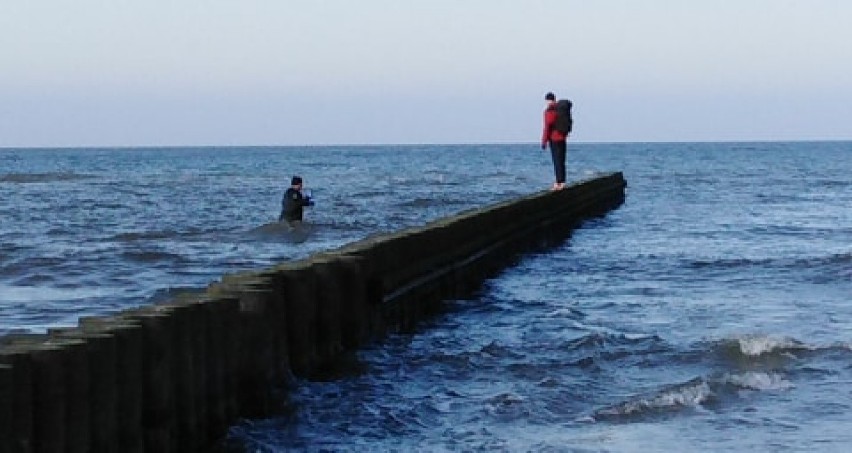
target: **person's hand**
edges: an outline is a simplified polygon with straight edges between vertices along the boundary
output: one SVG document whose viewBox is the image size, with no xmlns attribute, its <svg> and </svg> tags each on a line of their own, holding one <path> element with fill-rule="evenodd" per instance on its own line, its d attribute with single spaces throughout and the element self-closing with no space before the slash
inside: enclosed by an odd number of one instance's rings
<svg viewBox="0 0 852 453">
<path fill-rule="evenodd" d="M 546 142 L 542 142 L 541 145 L 541 149 L 544 150 L 546 149 L 546 144 L 547 146 Z"/>
</svg>

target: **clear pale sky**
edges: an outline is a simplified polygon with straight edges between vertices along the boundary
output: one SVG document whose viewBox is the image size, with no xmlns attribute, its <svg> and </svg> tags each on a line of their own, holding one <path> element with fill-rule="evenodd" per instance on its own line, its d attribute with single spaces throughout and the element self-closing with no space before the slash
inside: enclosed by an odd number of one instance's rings
<svg viewBox="0 0 852 453">
<path fill-rule="evenodd" d="M 544 93 L 550 90 L 575 102 L 576 142 L 852 139 L 852 0 L 87 0 L 0 0 L 0 146 L 285 145 L 435 143 L 535 143 L 539 138 Z"/>
</svg>

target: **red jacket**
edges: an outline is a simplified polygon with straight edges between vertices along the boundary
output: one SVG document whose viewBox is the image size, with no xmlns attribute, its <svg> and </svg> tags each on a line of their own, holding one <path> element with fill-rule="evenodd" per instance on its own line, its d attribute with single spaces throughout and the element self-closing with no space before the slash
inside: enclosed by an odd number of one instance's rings
<svg viewBox="0 0 852 453">
<path fill-rule="evenodd" d="M 549 104 L 544 112 L 544 126 L 541 141 L 542 147 L 545 147 L 550 140 L 555 141 L 566 141 L 567 135 L 555 129 L 554 126 L 557 116 L 555 103 Z"/>
</svg>

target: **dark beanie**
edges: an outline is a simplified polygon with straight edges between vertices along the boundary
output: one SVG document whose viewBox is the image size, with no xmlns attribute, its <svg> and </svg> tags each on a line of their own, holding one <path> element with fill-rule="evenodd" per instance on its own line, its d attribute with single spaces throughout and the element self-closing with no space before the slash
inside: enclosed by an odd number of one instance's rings
<svg viewBox="0 0 852 453">
<path fill-rule="evenodd" d="M 548 92 L 545 96 L 545 100 L 552 101 L 554 101 L 556 98 L 553 92 Z"/>
<path fill-rule="evenodd" d="M 302 178 L 299 176 L 293 176 L 291 180 L 291 185 L 297 185 L 302 184 Z"/>
</svg>

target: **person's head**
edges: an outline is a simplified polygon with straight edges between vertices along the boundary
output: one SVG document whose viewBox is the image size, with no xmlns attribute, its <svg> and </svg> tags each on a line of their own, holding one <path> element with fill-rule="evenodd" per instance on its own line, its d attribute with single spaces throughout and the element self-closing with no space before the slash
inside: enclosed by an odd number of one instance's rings
<svg viewBox="0 0 852 453">
<path fill-rule="evenodd" d="M 554 93 L 552 92 L 547 92 L 545 96 L 545 101 L 546 99 L 547 103 L 555 103 L 556 101 L 556 97 Z"/>
<path fill-rule="evenodd" d="M 291 180 L 291 186 L 295 188 L 299 188 L 300 189 L 302 187 L 303 181 L 301 177 L 299 176 L 293 176 Z"/>
</svg>

